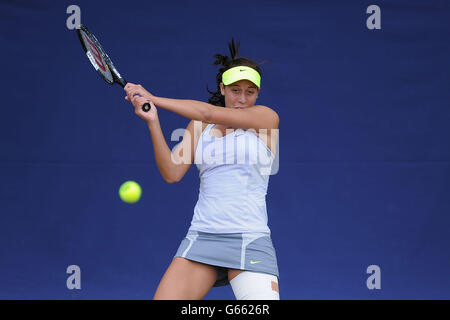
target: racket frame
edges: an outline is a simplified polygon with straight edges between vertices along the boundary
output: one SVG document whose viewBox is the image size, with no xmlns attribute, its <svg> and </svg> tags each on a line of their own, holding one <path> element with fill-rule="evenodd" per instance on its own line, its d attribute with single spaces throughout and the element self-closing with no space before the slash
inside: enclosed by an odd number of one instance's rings
<svg viewBox="0 0 450 320">
<path fill-rule="evenodd" d="M 111 85 L 115 83 L 119 84 L 123 88 L 126 86 L 127 82 L 121 75 L 103 48 L 98 40 L 92 32 L 84 25 L 79 24 L 76 29 L 77 34 L 83 49 L 94 68 L 100 76 L 104 80 Z M 105 68 L 107 68 L 110 73 L 112 77 L 112 81 L 104 76 L 100 70 L 101 68 L 98 64 L 90 49 L 87 48 L 82 34 L 83 32 L 86 36 L 86 39 L 93 45 L 100 55 L 104 63 L 105 61 Z M 144 103 L 141 109 L 145 112 L 148 112 L 151 107 L 149 103 Z"/>
</svg>

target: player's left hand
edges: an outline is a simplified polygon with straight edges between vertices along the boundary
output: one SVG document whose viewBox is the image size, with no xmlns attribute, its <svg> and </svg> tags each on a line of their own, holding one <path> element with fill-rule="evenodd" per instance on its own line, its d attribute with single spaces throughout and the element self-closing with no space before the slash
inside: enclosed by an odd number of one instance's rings
<svg viewBox="0 0 450 320">
<path fill-rule="evenodd" d="M 124 98 L 128 101 L 132 102 L 133 97 L 137 96 L 135 95 L 139 95 L 142 97 L 146 99 L 152 100 L 153 96 L 153 95 L 148 92 L 145 88 L 138 84 L 128 83 L 127 84 L 124 88 L 125 93 L 126 91 L 127 96 Z"/>
</svg>

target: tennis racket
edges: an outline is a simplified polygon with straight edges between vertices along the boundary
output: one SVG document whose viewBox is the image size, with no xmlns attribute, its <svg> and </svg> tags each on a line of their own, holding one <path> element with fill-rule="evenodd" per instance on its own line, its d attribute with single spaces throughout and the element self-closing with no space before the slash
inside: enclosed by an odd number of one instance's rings
<svg viewBox="0 0 450 320">
<path fill-rule="evenodd" d="M 123 87 L 127 84 L 127 81 L 122 77 L 118 71 L 114 66 L 111 60 L 104 50 L 95 36 L 91 33 L 87 27 L 83 25 L 79 25 L 76 29 L 77 33 L 83 49 L 85 52 L 91 63 L 99 75 L 108 83 L 112 85 L 116 83 Z M 142 105 L 142 111 L 147 112 L 151 109 L 151 105 L 148 102 Z"/>
</svg>

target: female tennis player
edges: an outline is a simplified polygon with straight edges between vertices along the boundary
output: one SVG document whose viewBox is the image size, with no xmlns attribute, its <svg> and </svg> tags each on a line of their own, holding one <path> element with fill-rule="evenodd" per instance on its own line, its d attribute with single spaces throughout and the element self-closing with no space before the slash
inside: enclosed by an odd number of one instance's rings
<svg viewBox="0 0 450 320">
<path fill-rule="evenodd" d="M 173 99 L 154 96 L 139 85 L 128 83 L 124 89 L 127 95 L 125 99 L 133 103 L 136 114 L 147 122 L 150 131 L 157 165 L 163 178 L 169 183 L 180 182 L 192 163 L 196 163 L 201 181 L 198 199 L 190 227 L 159 284 L 153 299 L 175 300 L 180 299 L 202 299 L 212 287 L 230 284 L 237 299 L 279 300 L 278 271 L 276 255 L 267 221 L 266 196 L 270 171 L 264 170 L 273 163 L 276 147 L 272 137 L 278 133 L 279 118 L 276 112 L 269 107 L 255 104 L 260 89 L 261 71 L 257 63 L 247 58 L 238 57 L 239 43 L 229 43 L 231 58 L 219 54 L 215 55 L 214 65 L 221 65 L 217 77 L 217 91 L 212 93 L 208 103 L 193 100 Z M 171 151 L 162 133 L 155 105 L 190 119 L 182 141 Z M 148 100 L 153 108 L 147 113 L 142 111 L 141 106 Z M 182 158 L 189 161 L 178 161 Z"/>
</svg>

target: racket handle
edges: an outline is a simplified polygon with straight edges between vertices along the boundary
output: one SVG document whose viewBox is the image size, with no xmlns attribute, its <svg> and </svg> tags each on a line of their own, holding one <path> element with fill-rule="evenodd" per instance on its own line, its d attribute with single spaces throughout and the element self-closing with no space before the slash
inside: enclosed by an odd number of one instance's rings
<svg viewBox="0 0 450 320">
<path fill-rule="evenodd" d="M 151 107 L 152 106 L 148 103 L 146 103 L 142 105 L 142 109 L 145 113 L 146 112 L 150 111 Z"/>
<path fill-rule="evenodd" d="M 144 103 L 141 108 L 142 108 L 143 111 L 146 112 L 150 111 L 151 107 L 150 103 L 146 102 L 148 103 Z M 139 94 L 135 94 L 134 96 L 140 96 Z"/>
</svg>

